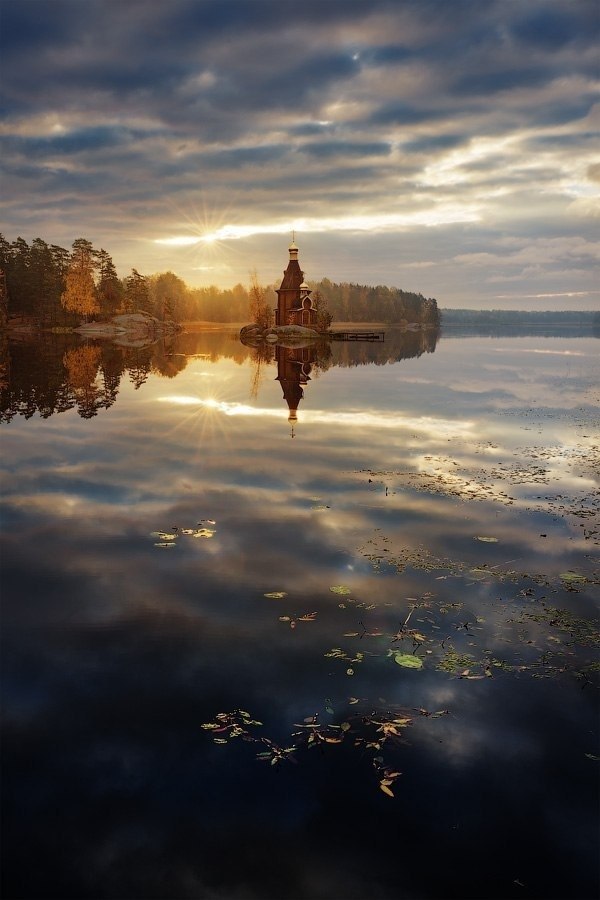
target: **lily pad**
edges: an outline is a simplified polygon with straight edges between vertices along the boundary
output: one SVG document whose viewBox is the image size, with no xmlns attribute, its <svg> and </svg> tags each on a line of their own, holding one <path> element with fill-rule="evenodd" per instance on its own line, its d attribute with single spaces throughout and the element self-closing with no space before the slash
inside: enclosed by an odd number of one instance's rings
<svg viewBox="0 0 600 900">
<path fill-rule="evenodd" d="M 348 595 L 351 593 L 351 589 L 344 585 L 335 585 L 330 587 L 330 591 L 336 594 L 341 595 Z"/>
<path fill-rule="evenodd" d="M 398 652 L 394 654 L 394 661 L 400 666 L 408 668 L 421 669 L 423 666 L 423 662 L 420 658 L 410 654 L 402 654 Z"/>
</svg>

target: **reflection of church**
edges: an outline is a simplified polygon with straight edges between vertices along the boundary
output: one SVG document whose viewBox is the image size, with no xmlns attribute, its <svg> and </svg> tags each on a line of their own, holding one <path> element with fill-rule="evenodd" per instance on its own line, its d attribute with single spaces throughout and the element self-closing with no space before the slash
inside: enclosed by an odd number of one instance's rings
<svg viewBox="0 0 600 900">
<path fill-rule="evenodd" d="M 289 410 L 288 420 L 292 426 L 292 438 L 294 434 L 294 425 L 297 421 L 297 412 L 300 401 L 304 395 L 304 387 L 310 380 L 310 374 L 316 354 L 313 346 L 295 347 L 288 347 L 277 345 L 275 349 L 278 370 L 277 379 L 281 384 L 284 398 L 287 403 Z"/>
<path fill-rule="evenodd" d="M 293 240 L 289 250 L 290 258 L 280 287 L 277 291 L 278 299 L 278 305 L 275 311 L 275 326 L 292 324 L 315 328 L 317 320 L 317 314 L 310 296 L 311 290 L 304 280 L 304 274 L 299 265 L 298 258 L 298 248 Z"/>
</svg>

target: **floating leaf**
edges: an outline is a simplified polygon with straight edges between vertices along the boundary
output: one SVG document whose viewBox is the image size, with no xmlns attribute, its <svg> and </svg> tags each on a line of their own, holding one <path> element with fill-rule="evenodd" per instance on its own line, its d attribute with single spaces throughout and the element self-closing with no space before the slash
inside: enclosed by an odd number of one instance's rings
<svg viewBox="0 0 600 900">
<path fill-rule="evenodd" d="M 393 792 L 392 791 L 387 784 L 381 782 L 379 786 L 382 791 L 389 796 L 393 798 L 394 796 Z"/>
<path fill-rule="evenodd" d="M 394 654 L 394 661 L 400 666 L 408 668 L 421 669 L 423 666 L 423 662 L 420 658 L 410 654 L 402 654 L 398 652 Z"/>
<path fill-rule="evenodd" d="M 586 581 L 586 577 L 580 574 L 570 571 L 559 574 L 561 580 L 568 582 L 577 582 L 582 583 Z"/>
<path fill-rule="evenodd" d="M 498 542 L 498 539 L 494 537 L 484 536 L 477 536 L 476 539 L 483 542 L 494 543 Z"/>
<path fill-rule="evenodd" d="M 287 596 L 287 592 L 281 591 L 276 591 L 272 592 L 266 593 L 263 596 L 270 599 L 282 599 Z"/>
<path fill-rule="evenodd" d="M 335 586 L 330 586 L 329 590 L 334 593 L 340 595 L 348 595 L 351 593 L 351 589 L 344 585 L 333 585 Z"/>
<path fill-rule="evenodd" d="M 194 531 L 192 536 L 195 538 L 212 538 L 215 533 L 215 529 L 205 528 L 201 528 Z"/>
</svg>

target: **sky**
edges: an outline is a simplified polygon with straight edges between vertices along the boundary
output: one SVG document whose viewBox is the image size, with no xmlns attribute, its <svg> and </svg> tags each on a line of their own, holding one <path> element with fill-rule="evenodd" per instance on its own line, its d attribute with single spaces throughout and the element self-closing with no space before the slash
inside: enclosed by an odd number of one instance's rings
<svg viewBox="0 0 600 900">
<path fill-rule="evenodd" d="M 172 270 L 191 286 L 247 284 L 254 269 L 264 285 L 280 281 L 293 231 L 306 279 L 392 285 L 437 298 L 439 306 L 510 309 L 600 309 L 599 244 L 600 3 L 589 0 L 168 0 L 0 0 L 2 233 L 8 240 L 40 238 L 67 248 L 80 236 L 110 253 L 122 277 L 134 267 L 145 275 Z"/>
</svg>

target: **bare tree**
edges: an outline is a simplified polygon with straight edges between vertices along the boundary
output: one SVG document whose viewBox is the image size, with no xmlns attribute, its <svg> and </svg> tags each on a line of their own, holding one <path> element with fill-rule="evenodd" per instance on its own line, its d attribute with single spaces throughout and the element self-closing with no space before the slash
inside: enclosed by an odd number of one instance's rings
<svg viewBox="0 0 600 900">
<path fill-rule="evenodd" d="M 249 291 L 250 311 L 254 323 L 258 325 L 262 328 L 267 328 L 271 326 L 273 321 L 273 311 L 268 303 L 266 295 L 266 290 L 259 284 L 256 269 L 250 273 L 250 287 Z"/>
</svg>

